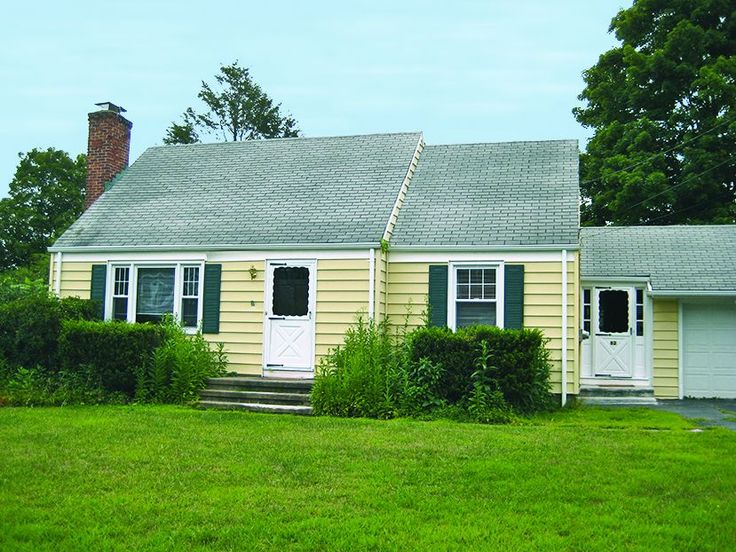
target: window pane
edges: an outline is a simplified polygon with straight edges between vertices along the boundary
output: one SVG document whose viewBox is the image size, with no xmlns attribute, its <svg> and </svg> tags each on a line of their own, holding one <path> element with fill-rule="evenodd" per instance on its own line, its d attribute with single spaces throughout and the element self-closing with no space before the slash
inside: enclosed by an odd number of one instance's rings
<svg viewBox="0 0 736 552">
<path fill-rule="evenodd" d="M 115 320 L 120 320 L 124 321 L 127 320 L 128 298 L 126 297 L 117 297 L 113 299 L 113 309 L 112 318 Z"/>
<path fill-rule="evenodd" d="M 496 302 L 471 302 L 467 303 L 459 302 L 456 305 L 456 327 L 459 328 L 468 326 L 474 324 L 483 324 L 496 325 Z"/>
<path fill-rule="evenodd" d="M 586 304 L 583 308 L 583 318 L 589 320 L 591 315 L 590 314 L 590 305 Z"/>
<path fill-rule="evenodd" d="M 469 283 L 469 270 L 465 269 L 460 270 L 460 268 L 457 272 L 457 275 L 458 283 Z"/>
<path fill-rule="evenodd" d="M 482 284 L 483 282 L 483 269 L 471 269 L 470 272 L 470 282 L 473 283 Z"/>
<path fill-rule="evenodd" d="M 457 287 L 457 298 L 460 299 L 467 299 L 469 298 L 469 294 L 470 286 L 467 284 L 459 284 Z"/>
<path fill-rule="evenodd" d="M 197 327 L 197 321 L 198 299 L 194 298 L 184 298 L 182 301 L 182 325 L 185 327 Z"/>
<path fill-rule="evenodd" d="M 637 321 L 636 326 L 637 327 L 636 331 L 636 335 L 639 336 L 643 336 L 643 322 L 641 321 Z"/>
<path fill-rule="evenodd" d="M 473 299 L 482 299 L 483 297 L 483 286 L 480 284 L 471 284 L 470 289 L 470 298 Z"/>
<path fill-rule="evenodd" d="M 272 311 L 275 316 L 304 316 L 308 314 L 309 294 L 309 269 L 306 267 L 278 267 L 274 269 L 273 278 L 273 286 Z"/>
<path fill-rule="evenodd" d="M 136 321 L 140 322 L 153 321 L 160 321 L 163 314 L 168 313 L 173 313 L 174 297 L 174 286 L 175 268 L 138 268 Z"/>
<path fill-rule="evenodd" d="M 629 331 L 629 296 L 627 291 L 621 290 L 607 290 L 599 292 L 599 328 L 601 332 L 612 333 L 624 333 Z"/>
<path fill-rule="evenodd" d="M 129 267 L 115 267 L 114 295 L 128 295 L 129 273 Z"/>
<path fill-rule="evenodd" d="M 496 291 L 495 284 L 491 284 L 485 283 L 483 287 L 483 298 L 486 299 L 495 299 L 496 297 Z"/>
<path fill-rule="evenodd" d="M 183 285 L 182 296 L 198 296 L 199 280 L 199 267 L 184 267 L 183 272 Z"/>
<path fill-rule="evenodd" d="M 590 289 L 584 289 L 583 292 L 583 302 L 589 304 L 590 302 Z"/>
<path fill-rule="evenodd" d="M 495 284 L 496 280 L 496 270 L 494 269 L 484 269 L 483 282 L 486 284 Z"/>
</svg>

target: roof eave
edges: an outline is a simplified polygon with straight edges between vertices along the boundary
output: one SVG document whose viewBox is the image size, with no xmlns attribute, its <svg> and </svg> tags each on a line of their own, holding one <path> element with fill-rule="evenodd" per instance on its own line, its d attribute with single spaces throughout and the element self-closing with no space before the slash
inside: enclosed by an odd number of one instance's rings
<svg viewBox="0 0 736 552">
<path fill-rule="evenodd" d="M 575 243 L 569 244 L 554 244 L 522 245 L 417 245 L 391 245 L 391 251 L 420 251 L 424 252 L 463 251 L 477 251 L 481 252 L 492 251 L 527 251 L 531 250 L 538 251 L 563 251 L 561 250 L 575 251 L 579 249 L 579 244 Z"/>
<path fill-rule="evenodd" d="M 260 251 L 275 250 L 279 251 L 298 250 L 349 250 L 379 248 L 381 242 L 358 242 L 354 243 L 310 243 L 288 244 L 245 244 L 181 245 L 152 245 L 118 246 L 52 246 L 47 249 L 49 253 L 90 253 L 123 252 L 131 251 L 137 252 L 222 251 Z"/>
</svg>

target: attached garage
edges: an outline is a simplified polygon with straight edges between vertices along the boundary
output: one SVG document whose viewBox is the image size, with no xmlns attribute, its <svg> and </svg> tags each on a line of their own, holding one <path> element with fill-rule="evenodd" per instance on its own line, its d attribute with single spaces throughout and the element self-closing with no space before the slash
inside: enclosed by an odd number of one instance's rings
<svg viewBox="0 0 736 552">
<path fill-rule="evenodd" d="M 591 329 L 581 347 L 583 354 L 599 336 L 596 332 L 595 296 L 586 304 L 585 287 L 592 282 L 602 289 L 613 289 L 625 282 L 642 290 L 643 300 L 640 318 L 639 299 L 637 295 L 636 326 L 635 331 L 633 300 L 629 308 L 629 334 L 643 337 L 645 354 L 643 377 L 636 378 L 636 374 L 593 373 L 584 383 L 589 386 L 644 386 L 652 390 L 656 399 L 699 398 L 736 398 L 736 225 L 649 226 L 581 228 L 581 292 L 583 296 L 581 316 L 583 329 Z M 600 338 L 616 343 L 628 337 L 625 332 L 613 335 L 609 332 L 601 332 Z M 581 374 L 586 375 L 584 355 Z"/>
<path fill-rule="evenodd" d="M 684 397 L 709 398 L 736 398 L 736 305 L 733 298 L 725 298 L 722 303 L 694 304 L 682 303 L 682 361 L 683 393 Z"/>
</svg>

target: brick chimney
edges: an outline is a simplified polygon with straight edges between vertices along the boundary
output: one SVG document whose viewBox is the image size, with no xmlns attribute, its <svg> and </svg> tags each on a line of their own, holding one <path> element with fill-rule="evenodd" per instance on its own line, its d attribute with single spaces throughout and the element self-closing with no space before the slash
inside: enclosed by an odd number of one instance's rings
<svg viewBox="0 0 736 552">
<path fill-rule="evenodd" d="M 92 205 L 103 192 L 105 184 L 128 165 L 132 123 L 120 114 L 127 110 L 109 102 L 94 104 L 101 108 L 88 114 L 89 125 L 85 209 Z"/>
</svg>

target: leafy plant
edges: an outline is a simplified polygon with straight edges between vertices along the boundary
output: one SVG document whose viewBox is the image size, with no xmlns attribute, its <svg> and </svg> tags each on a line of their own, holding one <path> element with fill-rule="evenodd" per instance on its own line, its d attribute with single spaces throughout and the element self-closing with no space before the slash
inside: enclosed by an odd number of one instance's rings
<svg viewBox="0 0 736 552">
<path fill-rule="evenodd" d="M 468 410 L 474 421 L 482 423 L 509 423 L 512 419 L 512 411 L 499 387 L 497 376 L 497 368 L 490 364 L 492 357 L 487 341 L 481 341 L 481 350 L 476 362 L 476 369 L 471 376 L 473 387 L 467 399 Z"/>
<path fill-rule="evenodd" d="M 214 350 L 210 349 L 210 345 L 199 332 L 193 335 L 186 334 L 182 327 L 168 315 L 161 324 L 165 334 L 164 342 L 152 352 L 151 361 L 139 366 L 136 375 L 136 399 L 149 402 L 174 403 L 188 403 L 197 399 L 199 391 L 205 387 L 207 378 L 224 376 L 227 368 L 227 360 L 222 343 L 217 344 Z"/>
</svg>

